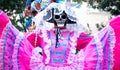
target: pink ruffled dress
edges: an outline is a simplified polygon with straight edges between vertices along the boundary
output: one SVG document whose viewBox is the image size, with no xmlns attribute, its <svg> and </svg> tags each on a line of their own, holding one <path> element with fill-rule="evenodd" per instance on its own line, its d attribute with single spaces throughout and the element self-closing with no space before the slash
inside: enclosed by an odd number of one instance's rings
<svg viewBox="0 0 120 70">
<path fill-rule="evenodd" d="M 92 38 L 91 36 L 84 34 L 86 33 L 81 33 L 77 36 L 78 35 L 74 33 L 76 32 L 71 32 L 68 30 L 61 30 L 61 36 L 59 39 L 59 44 L 58 48 L 55 47 L 55 43 L 56 39 L 54 29 L 48 30 L 43 30 L 33 33 L 31 33 L 26 39 L 26 36 L 22 33 L 17 30 L 11 23 L 9 19 L 5 13 L 3 12 L 4 13 L 0 14 L 0 70 L 120 70 L 120 52 L 119 43 L 120 43 L 119 39 L 120 31 L 120 16 L 118 16 L 110 21 L 110 24 L 108 25 Z M 38 49 L 36 48 L 40 47 L 42 51 L 42 56 L 40 53 L 41 51 Z M 76 53 L 76 49 L 81 50 L 76 54 L 74 53 Z M 0 13 L 2 12 L 0 9 Z"/>
<path fill-rule="evenodd" d="M 68 69 L 75 70 L 79 70 L 84 68 L 84 54 L 82 49 L 78 54 L 75 54 L 77 48 L 79 51 L 80 49 L 85 47 L 89 42 L 92 38 L 89 36 L 83 33 L 78 37 L 83 37 L 84 40 L 86 40 L 86 42 L 82 42 L 78 45 L 81 45 L 86 44 L 80 48 L 81 47 L 77 46 L 77 41 L 81 40 L 82 38 L 78 39 L 74 33 L 75 32 L 70 32 L 67 30 L 63 30 L 61 34 L 64 35 L 60 37 L 59 47 L 57 48 L 55 48 L 55 36 L 54 29 L 49 31 L 44 31 L 42 30 L 39 32 L 28 34 L 28 37 L 24 34 L 18 31 L 11 23 L 7 15 L 3 12 L 0 16 L 1 34 L 0 37 L 0 70 L 53 70 L 57 69 L 62 70 L 70 70 Z M 36 49 L 37 45 L 38 46 L 42 48 L 42 56 L 39 54 L 39 50 Z M 78 59 L 79 58 L 81 59 Z"/>
<path fill-rule="evenodd" d="M 86 70 L 90 69 L 88 70 L 120 70 L 120 45 L 119 46 L 120 42 L 120 35 L 119 37 L 120 33 L 120 16 L 117 16 L 111 20 L 110 21 L 108 25 L 95 35 L 91 42 L 88 44 L 85 50 L 85 54 L 84 65 L 85 65 L 84 69 Z"/>
<path fill-rule="evenodd" d="M 43 70 L 59 70 L 57 69 L 62 70 L 83 70 L 84 68 L 84 52 L 83 48 L 89 43 L 92 38 L 92 37 L 87 35 L 83 33 L 80 34 L 78 38 L 77 36 L 74 32 L 70 32 L 70 31 L 65 29 L 61 30 L 61 37 L 59 39 L 59 43 L 57 49 L 55 46 L 56 38 L 55 29 L 50 29 L 52 30 L 45 30 L 47 31 L 41 30 L 40 33 L 33 33 L 26 38 L 32 43 L 34 47 L 38 47 L 38 46 L 42 48 L 42 55 L 40 55 L 38 51 L 36 50 L 38 49 L 33 49 L 31 58 L 30 65 L 32 70 L 38 70 L 36 69 Z M 75 54 L 76 53 L 76 49 L 81 50 L 79 53 Z M 82 41 L 83 40 L 85 41 Z M 38 42 L 35 42 L 36 41 Z M 38 44 L 35 44 L 36 43 Z"/>
<path fill-rule="evenodd" d="M 0 11 L 0 70 L 31 70 L 29 66 L 30 62 L 31 52 L 33 48 L 32 46 L 27 39 L 26 40 L 24 34 L 18 31 L 11 23 L 7 15 L 1 10 Z"/>
</svg>

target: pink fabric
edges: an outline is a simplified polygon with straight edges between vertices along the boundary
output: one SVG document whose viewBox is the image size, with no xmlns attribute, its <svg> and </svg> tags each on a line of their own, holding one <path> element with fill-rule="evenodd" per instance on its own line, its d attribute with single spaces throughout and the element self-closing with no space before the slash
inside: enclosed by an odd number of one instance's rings
<svg viewBox="0 0 120 70">
<path fill-rule="evenodd" d="M 79 37 L 77 36 L 75 36 L 74 32 L 70 33 L 69 31 L 64 31 L 60 33 L 63 34 L 61 38 L 62 40 L 58 41 L 61 43 L 60 47 L 56 48 L 55 47 L 55 42 L 56 38 L 55 35 L 54 30 L 46 31 L 37 32 L 37 35 L 36 33 L 32 33 L 28 38 L 21 33 L 10 23 L 9 24 L 9 19 L 5 13 L 1 15 L 0 16 L 0 60 L 0 70 L 5 70 L 3 69 L 10 70 L 33 70 L 37 69 L 44 70 L 59 70 L 99 70 L 120 70 L 120 44 L 120 16 L 118 16 L 111 20 L 109 25 L 104 28 L 93 38 L 83 33 L 81 33 Z M 62 63 L 52 62 L 53 57 L 54 58 L 61 59 L 64 57 L 65 54 L 66 58 L 64 58 L 65 62 L 63 62 L 63 66 L 62 67 Z M 42 49 L 43 56 L 40 55 L 36 48 L 38 46 L 40 46 Z M 80 50 L 78 54 L 75 54 L 76 48 Z M 34 46 L 35 40 L 36 36 L 37 37 L 37 41 L 36 46 Z M 61 54 L 60 52 L 64 52 L 64 51 L 66 52 Z"/>
<path fill-rule="evenodd" d="M 38 53 L 35 49 L 33 49 L 33 53 L 31 57 L 31 69 L 33 69 L 33 70 L 38 68 L 40 69 L 44 68 L 43 69 L 53 70 L 51 69 L 56 70 L 56 69 L 65 70 L 72 70 L 74 69 L 79 70 L 83 69 L 84 60 L 83 57 L 84 59 L 83 51 L 82 51 L 77 54 L 76 55 L 74 51 L 73 53 L 73 50 L 76 51 L 75 45 L 73 44 L 76 44 L 77 37 L 74 36 L 77 35 L 73 32 L 69 32 L 68 30 L 64 31 L 61 31 L 62 37 L 60 38 L 64 40 L 59 40 L 60 46 L 57 48 L 55 48 L 56 37 L 55 35 L 54 28 L 52 31 L 52 29 L 49 31 L 44 31 L 43 29 L 42 34 L 43 40 L 39 42 L 43 43 L 45 42 L 46 44 L 45 45 L 41 45 L 43 52 L 43 56 L 42 56 L 39 54 Z M 58 61 L 63 59 L 65 61 L 62 63 Z M 68 46 L 67 44 L 68 42 Z"/>
<path fill-rule="evenodd" d="M 30 62 L 32 53 L 33 48 L 34 49 L 27 39 L 26 38 L 23 42 L 23 44 L 21 46 L 19 53 L 20 53 L 19 57 L 20 65 L 20 69 L 23 70 L 31 70 L 30 66 Z"/>
<path fill-rule="evenodd" d="M 120 70 L 120 15 L 116 17 L 110 21 L 110 24 L 114 30 L 115 34 L 116 38 L 115 36 L 116 40 L 114 51 L 114 65 L 113 69 L 116 70 Z"/>
<path fill-rule="evenodd" d="M 2 52 L 0 52 L 3 55 L 0 55 L 2 60 L 0 62 L 4 63 L 2 64 L 4 65 L 0 64 L 1 68 L 6 69 L 13 69 L 18 70 L 16 69 L 27 70 L 31 70 L 32 68 L 32 64 L 35 64 L 35 69 L 37 66 L 38 68 L 40 64 L 41 65 L 44 66 L 39 68 L 45 68 L 43 69 L 47 68 L 47 65 L 45 62 L 49 60 L 48 65 L 50 65 L 50 67 L 48 67 L 50 69 L 71 70 L 69 69 L 74 70 L 72 69 L 80 70 L 84 68 L 83 63 L 84 65 L 84 54 L 83 56 L 84 51 L 79 51 L 81 52 L 75 55 L 75 52 L 73 52 L 74 49 L 74 51 L 76 50 L 75 45 L 75 44 L 79 44 L 79 43 L 80 42 L 76 43 L 77 37 L 74 38 L 73 32 L 70 36 L 70 32 L 68 30 L 66 33 L 66 31 L 62 33 L 63 34 L 63 39 L 66 39 L 66 41 L 64 40 L 62 41 L 61 39 L 60 43 L 64 44 L 68 43 L 68 46 L 62 46 L 58 49 L 56 50 L 53 49 L 57 49 L 53 46 L 52 50 L 54 51 L 52 52 L 61 52 L 65 51 L 64 54 L 66 54 L 66 58 L 64 59 L 65 61 L 64 63 L 65 67 L 63 66 L 62 68 L 61 64 L 62 66 L 61 62 L 57 67 L 55 63 L 55 66 L 53 66 L 53 65 L 51 61 L 52 60 L 46 59 L 48 58 L 53 59 L 49 56 L 50 52 L 50 47 L 51 47 L 50 43 L 51 41 L 54 45 L 55 44 L 55 40 L 51 40 L 47 38 L 49 38 L 48 33 L 47 31 L 43 32 L 43 36 L 41 36 L 45 39 L 40 38 L 40 33 L 36 34 L 32 33 L 26 40 L 26 36 L 24 36 L 24 34 L 19 33 L 17 29 L 16 31 L 16 28 L 7 22 L 3 22 L 6 24 L 2 24 L 0 25 L 4 25 L 0 28 L 5 29 L 0 31 L 4 33 L 2 34 L 1 38 L 3 39 L 3 42 L 0 42 L 1 46 Z M 34 48 L 38 46 L 41 46 L 43 51 L 43 58 L 38 53 L 37 55 L 38 56 L 33 59 L 33 57 L 31 57 L 36 55 L 34 54 Z M 55 39 L 56 38 L 54 34 L 54 30 L 51 34 L 51 37 Z M 35 42 L 36 35 L 37 35 L 37 41 L 36 46 L 34 46 L 34 42 Z M 8 50 L 13 50 L 11 55 L 9 52 L 11 52 Z M 38 59 L 37 57 L 39 56 L 43 59 Z M 56 55 L 53 54 L 54 58 L 56 58 Z M 61 58 L 65 57 L 63 56 L 65 55 L 61 55 Z M 65 49 L 68 49 L 66 52 Z M 36 54 L 38 52 L 36 51 L 35 51 Z M 6 46 L 3 45 L 6 44 Z M 82 50 L 84 48 L 83 46 Z M 3 56 L 4 58 L 4 59 L 2 58 Z M 11 63 L 8 62 L 11 61 Z M 9 47 L 12 46 L 11 48 Z M 11 58 L 8 57 L 13 57 Z M 40 61 L 41 63 L 38 62 Z M 82 45 L 78 45 L 80 46 Z M 31 65 L 31 69 L 30 67 Z M 8 19 L 9 21 L 9 18 Z M 66 48 L 67 47 L 69 48 Z M 82 59 L 79 59 L 80 58 Z M 58 68 L 59 67 L 61 68 Z"/>
<path fill-rule="evenodd" d="M 27 38 L 34 48 L 35 47 L 41 46 L 41 41 L 44 39 L 40 38 L 39 34 L 33 33 L 29 33 L 31 34 L 28 34 Z M 35 45 L 35 41 L 36 39 L 36 43 Z"/>
<path fill-rule="evenodd" d="M 20 70 L 18 69 L 23 70 L 30 70 L 30 65 L 29 67 L 30 63 L 30 58 L 32 53 L 31 52 L 33 47 L 32 46 L 29 42 L 28 40 L 24 39 L 24 35 L 19 32 L 10 22 L 10 21 L 8 17 L 5 13 L 4 13 L 0 15 L 0 70 Z M 0 11 L 1 13 L 1 9 Z"/>
<path fill-rule="evenodd" d="M 110 58 L 114 55 L 111 53 L 109 53 L 113 50 L 109 47 L 114 47 L 109 45 L 113 43 L 110 43 L 110 41 L 115 40 L 112 38 L 112 40 L 109 40 L 111 39 L 109 38 L 114 36 L 109 36 L 108 37 L 109 33 L 107 28 L 109 27 L 106 27 L 98 33 L 91 41 L 87 46 L 85 49 L 85 54 L 84 67 L 85 65 L 84 70 L 89 70 L 87 69 L 92 70 L 98 70 L 96 69 L 105 70 L 103 69 L 107 70 L 111 69 L 110 70 L 112 69 L 111 65 L 112 66 L 111 64 L 113 60 L 113 58 Z M 111 32 L 110 34 L 112 34 Z"/>
<path fill-rule="evenodd" d="M 96 36 L 95 34 L 95 36 L 85 49 L 85 54 L 84 67 L 85 65 L 84 70 L 98 70 L 96 69 L 105 70 L 120 70 L 120 45 L 119 46 L 120 42 L 120 16 L 117 16 L 111 20 L 109 25 L 108 25 L 100 31 L 99 32 Z"/>
<path fill-rule="evenodd" d="M 1 63 L 4 63 L 2 64 L 0 64 L 1 69 L 2 70 L 6 69 L 9 70 L 7 69 L 13 70 L 11 69 L 16 70 L 20 70 L 18 69 L 23 70 L 31 70 L 30 67 L 30 60 L 33 48 L 33 47 L 30 43 L 25 37 L 24 39 L 24 35 L 21 33 L 18 34 L 16 29 L 11 24 L 7 24 L 7 25 L 4 29 L 3 33 L 1 37 L 3 39 L 0 41 L 4 40 L 4 42 L 0 42 L 0 49 L 2 49 L 2 51 L 0 51 L 0 54 L 2 54 L 0 58 L 1 59 L 3 56 L 4 54 L 4 59 L 0 60 Z M 9 27 L 10 29 L 10 30 L 8 34 Z M 4 65 L 4 67 L 1 67 L 2 66 Z M 10 63 L 8 62 L 11 61 Z M 17 34 L 14 34 L 15 33 Z M 7 46 L 4 46 L 5 45 Z"/>
<path fill-rule="evenodd" d="M 77 43 L 76 47 L 79 51 L 80 50 L 86 47 L 91 40 L 92 40 L 93 36 L 91 36 L 85 33 L 81 33 L 78 39 L 77 38 Z"/>
<path fill-rule="evenodd" d="M 1 10 L 0 11 L 1 12 L 3 12 L 0 16 L 0 36 L 1 36 L 3 29 L 9 21 L 9 17 Z"/>
</svg>

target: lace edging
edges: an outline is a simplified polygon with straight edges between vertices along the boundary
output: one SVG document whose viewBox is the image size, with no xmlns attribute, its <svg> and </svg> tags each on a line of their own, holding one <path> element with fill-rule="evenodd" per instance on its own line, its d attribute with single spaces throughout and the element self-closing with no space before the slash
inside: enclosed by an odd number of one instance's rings
<svg viewBox="0 0 120 70">
<path fill-rule="evenodd" d="M 108 26 L 108 30 L 110 34 L 110 53 L 111 57 L 110 55 L 111 59 L 110 62 L 111 60 L 110 65 L 110 69 L 112 70 L 112 69 L 114 65 L 114 60 L 113 56 L 114 58 L 113 49 L 115 46 L 115 44 L 116 40 L 114 31 L 112 27 L 110 26 Z M 112 39 L 112 40 L 111 41 L 111 39 Z"/>
<path fill-rule="evenodd" d="M 48 64 L 50 59 L 50 51 L 49 53 L 51 43 L 49 39 L 48 40 L 47 32 L 43 30 L 42 29 L 42 33 L 43 35 L 41 36 L 45 36 L 43 38 L 44 42 L 46 42 L 47 43 L 44 48 L 43 48 L 46 55 L 45 64 Z"/>
<path fill-rule="evenodd" d="M 13 65 L 13 69 L 18 69 L 19 68 L 18 63 L 18 58 L 19 54 L 16 54 L 20 51 L 18 51 L 20 44 L 20 43 L 23 39 L 23 34 L 21 33 L 20 32 L 16 38 L 13 51 L 12 60 L 14 67 Z"/>
</svg>

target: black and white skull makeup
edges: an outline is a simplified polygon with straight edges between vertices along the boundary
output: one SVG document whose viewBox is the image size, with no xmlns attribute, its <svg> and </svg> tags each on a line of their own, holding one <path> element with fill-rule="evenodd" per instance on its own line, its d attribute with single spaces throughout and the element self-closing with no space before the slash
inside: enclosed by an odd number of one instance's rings
<svg viewBox="0 0 120 70">
<path fill-rule="evenodd" d="M 57 25 L 57 27 L 65 27 L 67 20 L 67 16 L 65 12 L 64 11 L 60 14 L 55 14 L 53 18 L 55 22 Z"/>
<path fill-rule="evenodd" d="M 75 24 L 76 22 L 75 23 L 76 18 L 69 15 L 68 15 L 64 9 L 61 9 L 57 7 L 53 8 L 52 8 L 48 10 L 47 11 L 46 16 L 43 17 L 43 19 L 49 22 L 54 23 L 55 26 L 59 28 L 64 27 L 66 27 L 66 24 Z M 72 19 L 72 20 L 71 21 L 71 19 Z M 74 20 L 74 21 L 73 22 L 73 20 Z"/>
</svg>

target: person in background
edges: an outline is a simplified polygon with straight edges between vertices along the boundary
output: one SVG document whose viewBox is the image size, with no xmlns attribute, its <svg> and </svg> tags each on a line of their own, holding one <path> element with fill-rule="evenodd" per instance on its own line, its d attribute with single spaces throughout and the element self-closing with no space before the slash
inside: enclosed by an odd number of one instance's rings
<svg viewBox="0 0 120 70">
<path fill-rule="evenodd" d="M 26 7 L 25 11 L 26 21 L 25 25 L 28 32 L 31 32 L 35 30 L 36 26 L 35 22 L 32 22 L 32 20 L 36 15 L 47 7 L 50 2 L 50 0 L 46 1 L 42 0 L 27 0 L 26 3 Z"/>
<path fill-rule="evenodd" d="M 41 4 L 42 0 L 31 0 L 33 1 L 27 0 L 26 5 L 25 13 L 26 19 L 25 24 L 27 31 L 27 32 L 31 32 L 35 30 L 36 27 L 35 22 L 32 22 L 32 18 L 36 16 L 38 13 L 39 12 L 41 11 Z"/>
</svg>

